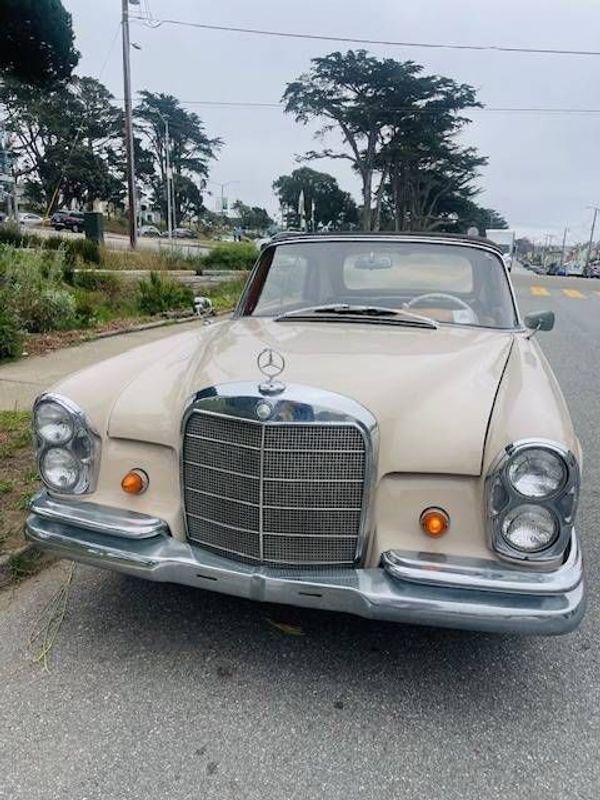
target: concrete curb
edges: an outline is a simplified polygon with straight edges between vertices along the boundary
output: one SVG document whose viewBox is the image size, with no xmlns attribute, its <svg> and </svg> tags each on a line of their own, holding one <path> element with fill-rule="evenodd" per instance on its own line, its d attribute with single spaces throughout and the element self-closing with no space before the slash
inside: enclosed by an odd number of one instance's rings
<svg viewBox="0 0 600 800">
<path fill-rule="evenodd" d="M 93 341 L 99 339 L 109 338 L 115 336 L 124 335 L 167 326 L 188 323 L 196 321 L 201 325 L 201 320 L 196 314 L 191 314 L 187 316 L 158 321 L 122 330 L 102 332 L 87 339 L 84 341 Z M 231 313 L 231 310 L 227 311 L 219 311 L 214 313 L 213 317 L 218 317 L 225 316 Z"/>
<path fill-rule="evenodd" d="M 196 315 L 190 314 L 189 316 L 157 321 L 124 329 L 102 332 L 91 336 L 85 339 L 85 342 L 117 336 L 130 334 L 167 326 L 191 322 L 197 319 Z"/>
</svg>

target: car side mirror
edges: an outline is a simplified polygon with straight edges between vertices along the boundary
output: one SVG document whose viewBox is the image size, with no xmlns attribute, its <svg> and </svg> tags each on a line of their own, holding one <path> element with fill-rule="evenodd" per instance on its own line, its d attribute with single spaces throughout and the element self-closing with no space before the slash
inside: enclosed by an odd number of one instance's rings
<svg viewBox="0 0 600 800">
<path fill-rule="evenodd" d="M 541 311 L 537 312 L 533 312 L 525 316 L 524 321 L 525 326 L 530 329 L 536 331 L 550 331 L 554 328 L 555 320 L 555 315 L 553 311 Z"/>
</svg>

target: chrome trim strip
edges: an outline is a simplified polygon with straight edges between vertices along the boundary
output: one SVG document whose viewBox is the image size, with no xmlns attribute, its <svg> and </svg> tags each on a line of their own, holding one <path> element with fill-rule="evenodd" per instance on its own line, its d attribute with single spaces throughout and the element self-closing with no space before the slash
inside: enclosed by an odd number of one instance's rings
<svg viewBox="0 0 600 800">
<path fill-rule="evenodd" d="M 541 634 L 563 634 L 576 628 L 585 613 L 586 597 L 583 572 L 576 573 L 577 585 L 561 594 L 530 594 L 450 588 L 398 580 L 388 575 L 384 569 L 318 569 L 309 567 L 293 570 L 271 568 L 260 565 L 240 563 L 165 535 L 136 541 L 106 536 L 31 514 L 26 522 L 26 537 L 41 547 L 63 557 L 155 581 L 178 583 L 258 601 L 349 613 L 371 619 L 500 633 Z M 558 577 L 563 568 L 555 571 Z"/>
<path fill-rule="evenodd" d="M 581 581 L 582 567 L 582 556 L 576 534 L 573 533 L 569 554 L 561 568 L 550 572 L 511 567 L 501 562 L 485 559 L 445 556 L 428 553 L 413 553 L 401 551 L 387 551 L 382 556 L 382 564 L 387 573 L 398 580 L 443 587 L 506 593 L 552 595 L 572 590 Z"/>
<path fill-rule="evenodd" d="M 187 437 L 194 439 L 216 443 L 220 444 L 224 444 L 229 446 L 256 451 L 259 451 L 260 448 L 253 446 L 248 445 L 240 444 L 236 442 L 204 436 L 200 436 L 196 434 L 192 434 L 188 433 Z"/>
<path fill-rule="evenodd" d="M 203 490 L 197 489 L 190 486 L 186 486 L 185 489 L 192 492 L 206 496 L 224 500 L 238 504 L 251 507 L 258 508 L 259 505 L 251 502 L 233 498 L 227 496 L 214 493 Z"/>
<path fill-rule="evenodd" d="M 354 562 L 356 566 L 363 563 L 373 522 L 376 467 L 379 444 L 379 433 L 376 420 L 370 412 L 351 398 L 304 385 L 288 384 L 282 392 L 268 401 L 274 406 L 271 418 L 263 422 L 254 417 L 256 403 L 265 399 L 261 393 L 258 384 L 253 382 L 233 382 L 204 388 L 191 397 L 186 404 L 180 428 L 182 440 L 181 453 L 183 453 L 183 439 L 190 416 L 196 412 L 226 419 L 240 419 L 262 426 L 262 444 L 267 427 L 292 425 L 321 426 L 335 426 L 346 425 L 358 429 L 365 444 L 365 469 L 363 479 L 363 504 L 361 508 L 341 509 L 345 511 L 360 511 L 361 515 Z M 310 411 L 312 417 L 311 421 L 289 419 L 288 409 L 302 407 Z M 185 498 L 184 461 L 180 458 L 180 481 L 182 498 Z M 300 452 L 293 449 L 285 450 L 266 448 L 271 452 Z M 186 535 L 190 539 L 185 512 L 184 521 Z M 344 453 L 361 453 L 361 450 L 351 450 Z M 261 551 L 262 555 L 262 522 L 261 518 Z M 301 452 L 321 452 L 313 449 Z M 325 507 L 315 511 L 328 511 Z M 218 411 L 212 410 L 214 405 L 218 407 Z M 278 477 L 267 480 L 277 481 Z M 261 458 L 261 477 L 263 467 Z M 261 479 L 260 487 L 265 484 Z M 236 444 L 223 441 L 224 444 Z M 331 453 L 335 451 L 321 451 Z"/>
<path fill-rule="evenodd" d="M 168 533 L 168 526 L 163 520 L 137 512 L 105 506 L 96 503 L 73 500 L 63 501 L 52 497 L 45 491 L 41 491 L 31 499 L 30 508 L 34 514 L 43 519 L 79 528 L 83 530 L 130 539 L 142 539 Z"/>
<path fill-rule="evenodd" d="M 197 467 L 211 471 L 218 472 L 224 474 L 230 475 L 234 475 L 237 477 L 241 477 L 254 480 L 259 480 L 259 476 L 255 475 L 252 475 L 232 470 L 227 470 L 192 461 L 188 459 L 184 459 L 183 463 L 188 464 L 186 465 Z"/>
<path fill-rule="evenodd" d="M 188 511 L 187 513 L 190 517 L 222 527 L 232 530 L 255 535 L 259 533 L 255 530 L 245 528 L 221 522 L 208 517 L 192 513 Z M 200 541 L 196 538 L 195 540 Z"/>
</svg>

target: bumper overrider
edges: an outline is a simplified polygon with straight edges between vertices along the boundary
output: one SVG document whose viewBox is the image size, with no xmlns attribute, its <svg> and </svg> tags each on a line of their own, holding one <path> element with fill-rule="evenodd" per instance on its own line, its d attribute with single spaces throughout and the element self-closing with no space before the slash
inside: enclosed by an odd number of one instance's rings
<svg viewBox="0 0 600 800">
<path fill-rule="evenodd" d="M 494 560 L 444 557 L 428 554 L 393 551 L 384 552 L 380 568 L 356 569 L 282 569 L 238 563 L 172 537 L 164 520 L 85 502 L 55 500 L 43 491 L 34 498 L 26 525 L 27 539 L 59 556 L 155 581 L 178 583 L 253 600 L 349 613 L 372 619 L 482 631 L 533 634 L 561 634 L 575 629 L 585 612 L 585 593 L 582 558 L 575 531 L 565 561 L 557 570 L 546 572 L 514 568 Z"/>
</svg>

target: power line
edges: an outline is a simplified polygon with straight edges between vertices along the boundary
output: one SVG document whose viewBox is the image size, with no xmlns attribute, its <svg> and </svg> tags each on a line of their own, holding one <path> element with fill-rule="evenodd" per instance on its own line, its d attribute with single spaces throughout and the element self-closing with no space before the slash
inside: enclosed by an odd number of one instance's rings
<svg viewBox="0 0 600 800">
<path fill-rule="evenodd" d="M 223 32 L 229 32 L 272 37 L 372 45 L 381 45 L 398 47 L 459 50 L 486 52 L 516 53 L 542 55 L 595 56 L 600 56 L 600 51 L 549 48 L 515 47 L 492 45 L 467 45 L 444 43 L 384 40 L 351 37 L 302 33 L 286 31 L 278 31 L 232 26 L 212 25 L 184 20 L 170 19 L 159 19 L 153 18 L 152 25 L 157 28 L 163 25 L 169 25 Z M 131 15 L 131 19 L 148 22 L 147 16 Z"/>
<path fill-rule="evenodd" d="M 489 112 L 494 113 L 530 113 L 576 115 L 593 115 L 600 114 L 600 108 L 539 107 L 501 107 L 485 106 L 481 108 L 473 107 L 465 109 L 465 113 Z M 190 100 L 178 100 L 183 105 L 200 105 L 212 107 L 251 109 L 257 108 L 276 109 L 283 110 L 283 104 L 275 102 L 249 101 Z M 418 108 L 413 106 L 399 107 L 392 107 L 386 106 L 386 110 L 407 113 L 436 114 L 440 113 L 439 109 Z M 123 98 L 114 98 L 120 100 Z"/>
</svg>

